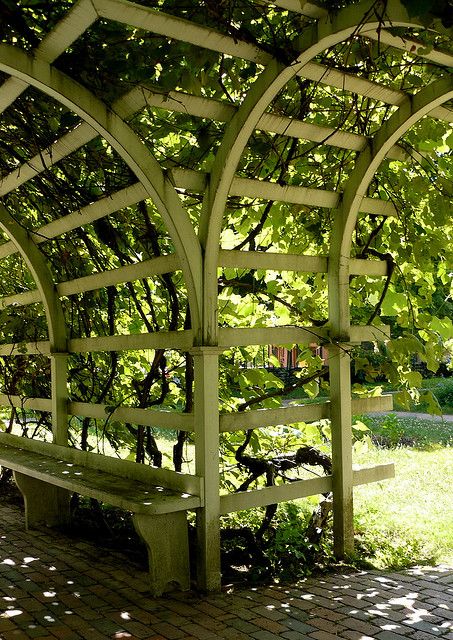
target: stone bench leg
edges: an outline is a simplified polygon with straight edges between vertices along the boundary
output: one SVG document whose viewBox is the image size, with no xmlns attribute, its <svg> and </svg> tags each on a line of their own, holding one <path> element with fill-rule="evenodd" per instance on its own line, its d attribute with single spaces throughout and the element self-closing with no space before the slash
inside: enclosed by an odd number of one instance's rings
<svg viewBox="0 0 453 640">
<path fill-rule="evenodd" d="M 174 590 L 177 585 L 182 590 L 190 590 L 190 573 L 187 517 L 185 511 L 181 511 L 167 514 L 151 515 L 133 514 L 133 520 L 136 531 L 147 546 L 148 552 L 150 580 L 150 589 L 153 596 L 159 596 L 166 592 Z"/>
<path fill-rule="evenodd" d="M 64 526 L 69 524 L 70 516 L 70 501 L 71 493 L 64 489 L 18 472 L 14 470 L 14 479 L 24 499 L 25 509 L 25 524 L 27 529 L 42 525 L 53 526 Z"/>
</svg>

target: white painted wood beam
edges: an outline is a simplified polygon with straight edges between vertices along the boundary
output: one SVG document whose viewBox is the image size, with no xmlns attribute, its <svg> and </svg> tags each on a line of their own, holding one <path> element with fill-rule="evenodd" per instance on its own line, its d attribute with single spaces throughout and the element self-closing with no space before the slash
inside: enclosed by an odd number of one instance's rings
<svg viewBox="0 0 453 640">
<path fill-rule="evenodd" d="M 365 30 L 361 35 L 376 41 L 382 45 L 386 45 L 395 49 L 406 52 L 414 57 L 418 57 L 448 68 L 453 68 L 453 55 L 449 52 L 434 48 L 430 50 L 425 43 L 409 37 L 395 36 L 385 29 L 377 30 L 374 29 L 369 31 Z"/>
<path fill-rule="evenodd" d="M 167 93 L 152 88 L 139 87 L 127 94 L 122 101 L 124 108 L 124 117 L 129 117 L 129 113 L 135 113 L 147 106 L 159 108 L 173 112 L 183 113 L 197 117 L 210 119 L 221 122 L 229 122 L 234 115 L 237 109 L 234 105 L 218 100 L 191 95 L 180 91 L 171 91 Z M 286 117 L 271 112 L 263 114 L 258 123 L 257 129 L 296 138 L 304 139 L 326 145 L 357 151 L 362 150 L 367 142 L 367 138 L 360 135 Z M 388 154 L 397 159 L 403 159 L 407 156 L 402 149 L 397 147 Z M 118 108 L 117 111 L 123 115 Z"/>
<path fill-rule="evenodd" d="M 277 327 L 239 328 L 219 327 L 219 346 L 225 349 L 236 346 L 302 344 L 314 342 L 329 344 L 329 331 L 327 327 L 310 327 L 276 326 Z M 351 326 L 349 345 L 363 342 L 386 341 L 389 336 L 389 326 Z"/>
<path fill-rule="evenodd" d="M 38 46 L 35 51 L 35 55 L 51 63 L 68 48 L 78 37 L 83 34 L 98 17 L 90 0 L 79 0 L 69 10 L 58 24 L 46 35 Z M 0 114 L 15 101 L 27 88 L 29 84 L 21 79 L 10 77 L 0 86 Z"/>
<path fill-rule="evenodd" d="M 65 296 L 69 296 L 123 283 L 128 282 L 132 282 L 141 279 L 172 272 L 180 269 L 180 262 L 179 257 L 175 254 L 162 256 L 141 262 L 94 274 L 73 280 L 61 283 L 57 285 L 57 291 L 60 297 Z"/>
<path fill-rule="evenodd" d="M 271 345 L 302 344 L 316 342 L 320 342 L 324 343 L 328 338 L 326 329 L 322 327 L 310 327 L 278 326 L 277 327 L 239 328 L 231 328 L 219 327 L 219 346 L 226 350 L 231 347 L 254 345 Z"/>
<path fill-rule="evenodd" d="M 41 355 L 50 356 L 51 352 L 51 345 L 49 341 L 45 340 L 26 343 L 22 342 L 16 343 L 0 344 L 0 356 L 12 356 L 35 355 Z"/>
<path fill-rule="evenodd" d="M 188 215 L 173 188 L 164 175 L 159 164 L 133 130 L 113 111 L 109 109 L 87 89 L 41 59 L 33 57 L 6 44 L 0 44 L 0 69 L 5 72 L 27 82 L 68 107 L 94 128 L 108 141 L 141 182 L 164 220 L 181 260 L 191 308 L 192 323 L 197 333 L 200 333 L 202 309 L 201 293 L 202 283 L 202 257 L 199 243 Z"/>
<path fill-rule="evenodd" d="M 333 87 L 340 90 L 350 92 L 382 102 L 386 104 L 397 106 L 401 104 L 406 97 L 406 93 L 366 79 L 314 62 L 310 62 L 302 67 L 298 73 L 299 76 L 327 86 Z"/>
<path fill-rule="evenodd" d="M 66 327 L 62 309 L 51 278 L 48 266 L 43 255 L 36 246 L 25 229 L 17 223 L 4 206 L 0 203 L 0 229 L 11 238 L 33 278 L 39 291 L 46 315 L 49 339 L 53 352 L 66 352 Z"/>
<path fill-rule="evenodd" d="M 175 253 L 141 262 L 98 273 L 57 284 L 56 289 L 59 297 L 69 296 L 115 285 L 126 282 L 132 282 L 140 279 L 173 272 L 180 269 L 180 261 Z M 0 309 L 11 305 L 24 306 L 42 301 L 38 290 L 32 290 L 12 296 L 0 298 Z"/>
<path fill-rule="evenodd" d="M 312 422 L 330 418 L 331 410 L 331 401 L 321 401 L 315 404 L 303 404 L 302 399 L 300 404 L 293 404 L 276 409 L 256 409 L 247 411 L 221 414 L 220 419 L 220 432 L 233 432 L 279 425 L 288 425 L 300 422 Z M 355 398 L 351 400 L 353 414 L 357 415 L 368 412 L 389 411 L 393 409 L 393 397 L 390 393 L 382 396 L 370 398 Z"/>
<path fill-rule="evenodd" d="M 93 0 L 94 6 L 100 17 L 127 24 L 141 30 L 145 30 L 167 38 L 178 40 L 221 53 L 245 59 L 264 65 L 268 63 L 271 56 L 254 45 L 232 38 L 214 30 L 182 18 L 177 17 L 125 0 Z"/>
<path fill-rule="evenodd" d="M 69 402 L 68 403 L 68 414 L 74 416 L 87 417 L 100 420 L 115 420 L 164 429 L 190 432 L 194 431 L 194 419 L 193 414 L 181 413 L 148 408 L 144 409 L 123 406 L 112 409 L 108 405 L 77 402 Z M 51 411 L 52 402 L 50 398 L 32 398 L 15 395 L 0 394 L 0 406 L 7 407 L 13 407 L 47 412 Z"/>
<path fill-rule="evenodd" d="M 277 409 L 259 409 L 241 412 L 220 414 L 220 431 L 225 433 L 230 432 L 243 431 L 249 429 L 262 428 L 279 425 L 287 425 L 302 422 L 312 422 L 329 418 L 330 414 L 330 406 L 328 402 L 320 402 L 319 404 L 303 405 L 291 405 Z"/>
<path fill-rule="evenodd" d="M 42 150 L 37 154 L 26 162 L 20 165 L 0 180 L 0 196 L 3 196 L 17 188 L 38 175 L 46 169 L 51 167 L 70 154 L 78 149 L 98 135 L 94 128 L 86 123 L 82 123 L 53 143 L 49 148 Z"/>
<path fill-rule="evenodd" d="M 409 95 L 404 91 L 393 89 L 384 85 L 350 74 L 313 62 L 309 62 L 298 71 L 298 75 L 309 80 L 345 91 L 349 92 L 394 106 L 400 106 Z M 452 123 L 453 111 L 442 106 L 434 108 L 429 114 L 432 117 Z"/>
<path fill-rule="evenodd" d="M 182 331 L 164 331 L 153 333 L 131 334 L 85 338 L 77 338 L 68 340 L 68 351 L 71 353 L 81 353 L 105 351 L 139 350 L 150 349 L 173 349 L 186 351 L 192 347 L 193 343 L 193 331 L 188 330 Z"/>
<path fill-rule="evenodd" d="M 336 208 L 340 200 L 340 194 L 330 191 L 299 186 L 285 185 L 259 180 L 234 177 L 231 186 L 229 195 L 267 200 L 271 200 L 293 204 L 302 204 L 330 208 Z M 200 193 L 206 190 L 209 174 L 186 169 L 175 168 L 168 172 L 171 180 L 177 188 Z M 372 215 L 395 216 L 397 212 L 393 203 L 375 198 L 364 197 L 360 208 L 361 212 Z"/>
<path fill-rule="evenodd" d="M 94 290 L 126 282 L 132 282 L 136 280 L 166 273 L 170 273 L 180 269 L 179 259 L 176 254 L 165 256 L 83 277 L 56 285 L 58 296 L 63 297 Z M 221 250 L 219 256 L 219 267 L 297 271 L 303 272 L 328 273 L 328 257 L 306 256 L 294 254 L 282 254 L 267 252 L 228 251 Z M 351 260 L 351 275 L 358 275 L 383 276 L 387 274 L 387 265 L 386 261 L 368 260 Z M 9 306 L 23 306 L 41 302 L 41 297 L 38 290 L 32 290 L 0 298 L 0 310 Z"/>
<path fill-rule="evenodd" d="M 329 493 L 332 489 L 332 480 L 331 476 L 326 476 L 307 479 L 271 487 L 266 487 L 256 490 L 228 494 L 220 496 L 220 513 L 223 515 L 232 512 L 259 507 L 263 507 L 268 505 L 315 495 Z"/>
<path fill-rule="evenodd" d="M 316 477 L 271 487 L 265 487 L 255 490 L 228 494 L 220 496 L 220 510 L 222 515 L 241 510 L 267 506 L 267 505 L 331 492 L 333 487 L 332 476 Z M 390 463 L 353 470 L 352 479 L 353 486 L 395 478 L 394 463 Z"/>
<path fill-rule="evenodd" d="M 13 407 L 41 411 L 50 412 L 52 407 L 52 403 L 51 399 L 45 398 L 32 398 L 15 395 L 0 394 L 0 405 L 4 407 Z"/>
<path fill-rule="evenodd" d="M 92 418 L 100 420 L 113 420 L 148 426 L 156 428 L 172 430 L 181 430 L 187 432 L 194 432 L 194 418 L 193 414 L 173 412 L 148 408 L 144 409 L 123 406 L 117 407 L 112 411 L 109 406 L 101 404 L 95 404 L 79 402 L 69 402 L 68 407 L 68 411 L 69 415 Z"/>
<path fill-rule="evenodd" d="M 203 508 L 197 512 L 196 526 L 197 536 L 197 583 L 205 591 L 220 590 L 221 582 L 220 551 L 220 506 L 219 413 L 219 356 L 221 352 L 218 348 L 201 346 L 191 350 L 194 366 L 194 415 L 195 437 L 195 459 L 196 475 L 202 479 L 202 488 Z"/>
<path fill-rule="evenodd" d="M 68 340 L 68 353 L 81 353 L 103 351 L 141 350 L 146 349 L 175 349 L 185 351 L 189 350 L 193 344 L 193 332 L 189 330 L 170 332 L 159 332 L 148 334 L 132 334 L 86 338 L 76 338 Z M 228 328 L 220 327 L 219 332 L 219 346 L 224 350 L 237 346 L 280 344 L 300 344 L 318 341 L 325 343 L 329 342 L 327 327 L 300 327 L 282 326 L 280 327 L 246 328 Z M 14 343 L 0 345 L 0 356 L 33 355 L 50 355 L 50 344 L 47 340 L 28 343 Z M 389 326 L 351 326 L 351 344 L 389 340 L 390 330 Z"/>
<path fill-rule="evenodd" d="M 0 298 L 0 309 L 4 309 L 10 306 L 24 306 L 41 302 L 41 296 L 38 290 L 34 289 L 29 291 L 23 292 L 15 295 L 7 296 Z"/>
<path fill-rule="evenodd" d="M 295 271 L 313 273 L 328 273 L 328 256 L 315 256 L 292 254 L 285 254 L 272 252 L 224 250 L 221 249 L 219 253 L 219 267 L 234 268 L 257 269 L 284 271 Z M 355 259 L 351 260 L 351 275 L 359 275 L 382 276 L 387 275 L 388 267 L 386 261 Z"/>
<path fill-rule="evenodd" d="M 394 478 L 395 476 L 395 468 L 394 463 L 387 463 L 368 467 L 357 468 L 353 468 L 353 485 L 357 486 Z"/>
<path fill-rule="evenodd" d="M 141 183 L 136 183 L 111 195 L 100 199 L 82 208 L 39 228 L 36 232 L 30 232 L 30 235 L 36 244 L 40 244 L 77 228 L 81 226 L 89 224 L 118 210 L 133 205 L 147 197 L 147 192 Z M 15 245 L 10 241 L 0 245 L 0 259 L 13 254 L 17 252 Z"/>
<path fill-rule="evenodd" d="M 328 16 L 328 11 L 324 8 L 313 2 L 305 0 L 266 0 L 267 3 L 311 18 L 316 19 L 324 18 Z"/>
</svg>

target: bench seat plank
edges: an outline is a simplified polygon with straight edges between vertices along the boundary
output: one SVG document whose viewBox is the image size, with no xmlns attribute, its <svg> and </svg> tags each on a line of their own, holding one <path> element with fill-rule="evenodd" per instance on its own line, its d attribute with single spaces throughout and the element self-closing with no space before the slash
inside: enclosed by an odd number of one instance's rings
<svg viewBox="0 0 453 640">
<path fill-rule="evenodd" d="M 80 494 L 97 499 L 117 507 L 143 515 L 153 515 L 195 509 L 201 506 L 201 501 L 200 497 L 176 491 L 131 479 L 122 477 L 94 469 L 90 469 L 67 461 L 5 444 L 0 444 L 0 464 L 23 474 Z"/>
</svg>

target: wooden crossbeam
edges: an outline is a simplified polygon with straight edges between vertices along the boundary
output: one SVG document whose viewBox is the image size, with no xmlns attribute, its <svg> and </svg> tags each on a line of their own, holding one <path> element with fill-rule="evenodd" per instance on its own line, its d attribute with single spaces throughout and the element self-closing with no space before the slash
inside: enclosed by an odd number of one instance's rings
<svg viewBox="0 0 453 640">
<path fill-rule="evenodd" d="M 302 422 L 313 422 L 323 419 L 330 418 L 331 406 L 330 401 L 325 401 L 314 404 L 304 405 L 301 400 L 301 404 L 291 404 L 285 407 L 274 409 L 258 409 L 241 412 L 228 413 L 220 415 L 220 432 L 233 432 L 279 425 L 287 425 Z M 383 396 L 368 398 L 352 398 L 352 407 L 354 415 L 376 411 L 390 411 L 393 407 L 393 397 L 390 393 Z"/>
<path fill-rule="evenodd" d="M 176 254 L 171 254 L 91 275 L 57 284 L 56 288 L 60 297 L 73 295 L 102 288 L 153 276 L 165 273 L 172 273 L 180 268 L 180 260 Z M 253 269 L 284 270 L 315 273 L 328 273 L 328 258 L 321 256 L 309 256 L 293 254 L 281 254 L 270 252 L 261 252 L 222 250 L 219 253 L 219 267 Z M 387 261 L 351 259 L 351 275 L 386 276 L 388 269 Z M 40 292 L 36 289 L 0 298 L 0 310 L 12 305 L 23 306 L 41 302 Z"/>
<path fill-rule="evenodd" d="M 328 16 L 328 11 L 324 8 L 313 2 L 305 0 L 266 0 L 267 3 L 311 18 L 318 19 Z"/>
<path fill-rule="evenodd" d="M 68 415 L 73 416 L 87 417 L 100 420 L 115 420 L 164 429 L 190 432 L 194 431 L 194 421 L 193 414 L 168 411 L 147 408 L 143 409 L 123 406 L 113 408 L 103 404 L 76 402 L 68 402 Z M 47 398 L 32 398 L 13 395 L 0 394 L 0 406 L 7 407 L 15 407 L 23 409 L 50 412 L 52 400 Z"/>
<path fill-rule="evenodd" d="M 273 252 L 226 250 L 221 249 L 219 253 L 219 266 L 229 268 L 262 269 L 281 271 L 285 270 L 312 273 L 328 273 L 328 257 L 277 253 Z M 351 275 L 386 276 L 388 271 L 387 262 L 378 260 L 351 259 L 351 266 L 350 271 Z"/>
<path fill-rule="evenodd" d="M 222 515 L 229 513 L 251 508 L 262 507 L 271 504 L 332 492 L 332 476 L 324 476 L 291 482 L 291 483 L 248 491 L 222 495 L 220 499 L 220 509 Z M 370 468 L 355 469 L 353 473 L 353 486 L 394 478 L 395 474 L 394 463 L 378 465 Z"/>
<path fill-rule="evenodd" d="M 127 24 L 141 30 L 146 30 L 159 35 L 232 56 L 242 58 L 263 65 L 267 64 L 271 60 L 271 56 L 254 45 L 232 38 L 205 26 L 140 5 L 124 0 L 93 0 L 94 5 L 100 17 Z"/>
<path fill-rule="evenodd" d="M 395 49 L 406 52 L 415 57 L 419 57 L 444 67 L 453 68 L 453 55 L 449 52 L 429 47 L 424 43 L 415 39 L 399 36 L 395 36 L 385 29 L 375 30 L 363 30 L 360 35 L 376 41 L 381 45 L 386 45 Z"/>
<path fill-rule="evenodd" d="M 180 262 L 179 258 L 176 254 L 172 254 L 143 261 L 135 264 L 123 266 L 112 270 L 108 270 L 73 280 L 61 283 L 57 285 L 57 291 L 59 296 L 70 296 L 76 294 L 99 289 L 104 287 L 113 286 L 121 283 L 128 282 L 161 274 L 170 273 L 180 268 Z"/>
</svg>

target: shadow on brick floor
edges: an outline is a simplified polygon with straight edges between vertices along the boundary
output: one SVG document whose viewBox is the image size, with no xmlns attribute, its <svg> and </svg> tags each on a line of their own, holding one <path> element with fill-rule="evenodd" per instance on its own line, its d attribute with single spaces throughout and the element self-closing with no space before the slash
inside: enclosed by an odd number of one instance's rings
<svg viewBox="0 0 453 640">
<path fill-rule="evenodd" d="M 432 568 L 414 568 L 399 573 L 364 571 L 306 579 L 290 586 L 277 585 L 244 589 L 226 589 L 220 594 L 204 597 L 191 593 L 156 599 L 149 598 L 146 573 L 141 566 L 120 553 L 86 541 L 71 538 L 50 530 L 25 532 L 22 509 L 18 504 L 0 503 L 0 639 L 83 640 L 116 639 L 167 640 L 275 640 L 280 637 L 289 640 L 333 640 L 339 638 L 354 640 L 431 640 L 438 638 L 453 640 L 453 568 L 444 566 Z"/>
</svg>

